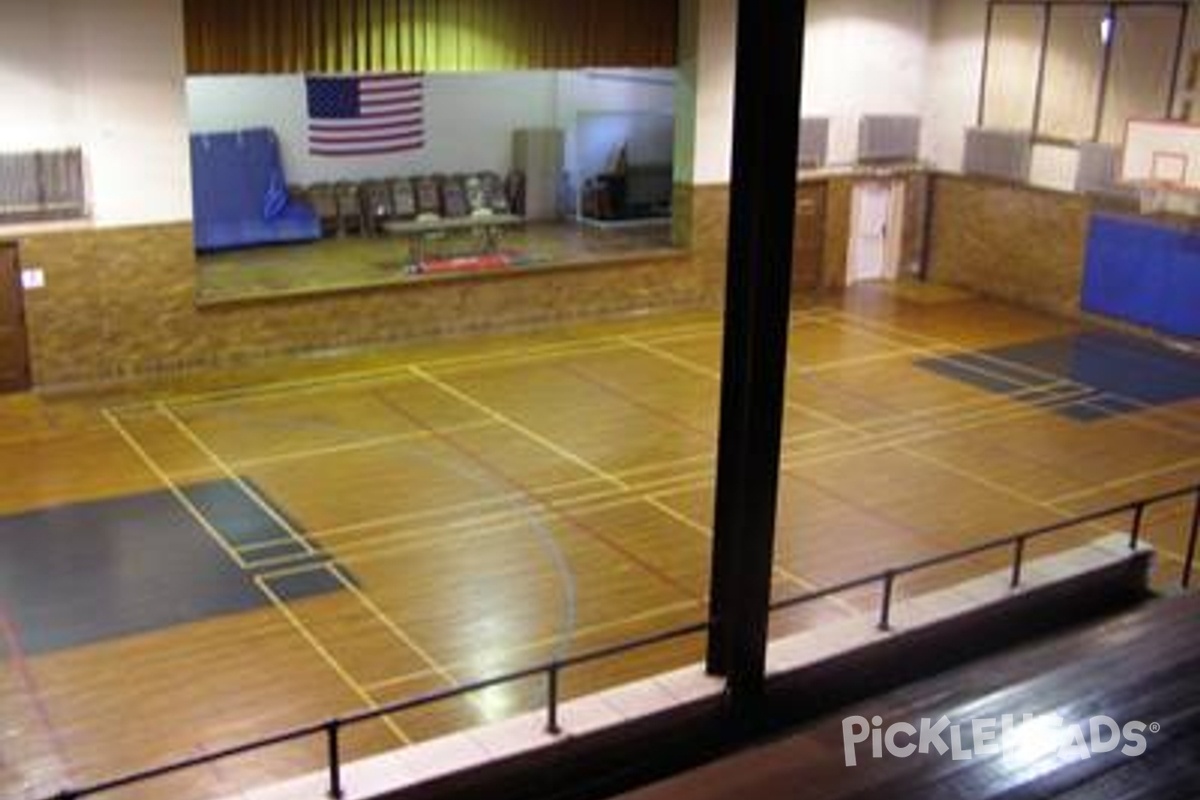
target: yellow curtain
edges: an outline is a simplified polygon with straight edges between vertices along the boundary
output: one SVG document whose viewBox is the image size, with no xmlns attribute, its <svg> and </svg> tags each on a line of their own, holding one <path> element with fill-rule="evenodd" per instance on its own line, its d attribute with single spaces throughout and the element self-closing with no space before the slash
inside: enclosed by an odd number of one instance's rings
<svg viewBox="0 0 1200 800">
<path fill-rule="evenodd" d="M 600 67 L 666 67 L 676 65 L 677 0 L 378 0 L 184 0 L 188 72 L 192 74 L 421 71 L 471 71 Z"/>
</svg>

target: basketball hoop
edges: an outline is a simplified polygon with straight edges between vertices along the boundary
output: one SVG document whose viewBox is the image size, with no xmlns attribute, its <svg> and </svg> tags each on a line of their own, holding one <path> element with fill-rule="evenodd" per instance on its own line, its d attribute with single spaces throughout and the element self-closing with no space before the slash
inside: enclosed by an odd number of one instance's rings
<svg viewBox="0 0 1200 800">
<path fill-rule="evenodd" d="M 1170 215 L 1200 218 L 1200 195 L 1193 190 L 1156 183 L 1138 183 L 1139 209 L 1142 215 Z"/>
<path fill-rule="evenodd" d="M 1157 215 L 1167 213 L 1168 201 L 1167 193 L 1161 186 L 1154 184 L 1145 184 L 1138 187 L 1140 213 L 1144 215 Z"/>
<path fill-rule="evenodd" d="M 1118 181 L 1137 191 L 1141 213 L 1148 215 L 1170 214 L 1175 216 L 1200 217 L 1200 125 L 1174 120 L 1132 118 L 1127 121 Z"/>
</svg>

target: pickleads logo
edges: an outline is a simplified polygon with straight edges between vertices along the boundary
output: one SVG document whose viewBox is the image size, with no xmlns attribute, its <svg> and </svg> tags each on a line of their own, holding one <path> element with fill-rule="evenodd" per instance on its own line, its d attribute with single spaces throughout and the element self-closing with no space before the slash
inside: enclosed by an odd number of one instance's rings
<svg viewBox="0 0 1200 800">
<path fill-rule="evenodd" d="M 851 716 L 843 719 L 842 726 L 846 767 L 858 764 L 858 746 L 869 742 L 871 758 L 882 759 L 885 752 L 892 757 L 905 758 L 918 754 L 950 755 L 954 761 L 968 760 L 974 757 L 1002 755 L 1007 761 L 1032 762 L 1053 755 L 1064 761 L 1075 761 L 1118 750 L 1127 757 L 1137 757 L 1145 752 L 1147 744 L 1146 733 L 1156 734 L 1160 729 L 1158 723 L 1128 722 L 1122 725 L 1109 716 L 1096 716 L 1079 723 L 1067 724 L 1064 718 L 1056 714 L 1023 714 L 1019 718 L 1011 714 L 996 718 L 978 718 L 956 725 L 944 715 L 937 719 L 921 719 L 918 727 L 903 721 L 884 727 L 882 717 Z M 968 745 L 964 746 L 965 734 L 969 734 Z"/>
</svg>

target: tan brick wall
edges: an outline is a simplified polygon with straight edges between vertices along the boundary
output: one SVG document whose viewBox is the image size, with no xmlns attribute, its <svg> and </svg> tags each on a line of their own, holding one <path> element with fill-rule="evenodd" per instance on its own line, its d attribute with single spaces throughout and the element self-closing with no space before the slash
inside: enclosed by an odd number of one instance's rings
<svg viewBox="0 0 1200 800">
<path fill-rule="evenodd" d="M 200 307 L 195 304 L 196 265 L 189 224 L 35 234 L 19 240 L 24 263 L 44 269 L 48 285 L 26 296 L 34 384 L 48 386 L 160 375 L 253 362 L 286 355 L 524 329 L 617 316 L 641 311 L 721 307 L 724 293 L 729 190 L 727 185 L 676 186 L 675 243 L 690 252 L 675 257 L 365 289 L 361 291 Z M 844 261 L 849 181 L 837 181 L 829 240 L 840 275 Z"/>
<path fill-rule="evenodd" d="M 725 286 L 729 197 L 729 185 L 703 185 L 693 187 L 692 204 L 693 229 L 691 242 L 693 256 L 702 294 L 706 304 L 719 308 L 723 302 Z"/>
<path fill-rule="evenodd" d="M 355 292 L 198 308 L 194 301 L 196 267 L 189 224 L 41 234 L 21 239 L 22 261 L 45 270 L 47 287 L 28 294 L 26 302 L 34 380 L 40 386 L 80 383 L 232 365 L 289 354 L 525 328 L 625 314 L 643 310 L 698 307 L 706 304 L 712 279 L 701 274 L 697 260 L 687 256 L 371 289 Z"/>
<path fill-rule="evenodd" d="M 1057 314 L 1078 315 L 1090 206 L 1089 201 L 1081 196 L 978 179 L 941 175 L 934 178 L 929 274 L 930 280 L 954 285 Z"/>
</svg>

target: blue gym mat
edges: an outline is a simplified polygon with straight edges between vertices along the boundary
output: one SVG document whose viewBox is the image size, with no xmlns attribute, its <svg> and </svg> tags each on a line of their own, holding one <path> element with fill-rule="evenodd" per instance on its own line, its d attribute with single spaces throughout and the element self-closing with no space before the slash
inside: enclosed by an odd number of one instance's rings
<svg viewBox="0 0 1200 800">
<path fill-rule="evenodd" d="M 0 614 L 25 653 L 36 655 L 269 606 L 270 600 L 254 583 L 254 576 L 270 565 L 313 565 L 313 569 L 288 578 L 273 578 L 269 586 L 285 602 L 323 594 L 345 588 L 331 570 L 319 567 L 328 560 L 316 547 L 307 548 L 288 533 L 261 505 L 269 502 L 257 487 L 245 485 L 258 496 L 257 503 L 234 481 L 217 481 L 182 487 L 185 494 L 231 548 L 267 544 L 240 551 L 248 566 L 243 570 L 169 490 L 61 506 L 0 517 Z M 285 520 L 296 533 L 302 532 L 293 521 Z"/>
<path fill-rule="evenodd" d="M 919 367 L 997 394 L 1018 395 L 1025 401 L 1045 405 L 1056 413 L 1083 423 L 1200 397 L 1200 358 L 1176 352 L 1151 342 L 1107 332 L 1090 332 L 992 349 L 915 361 Z M 1064 399 L 1055 403 L 1056 393 Z"/>
</svg>

